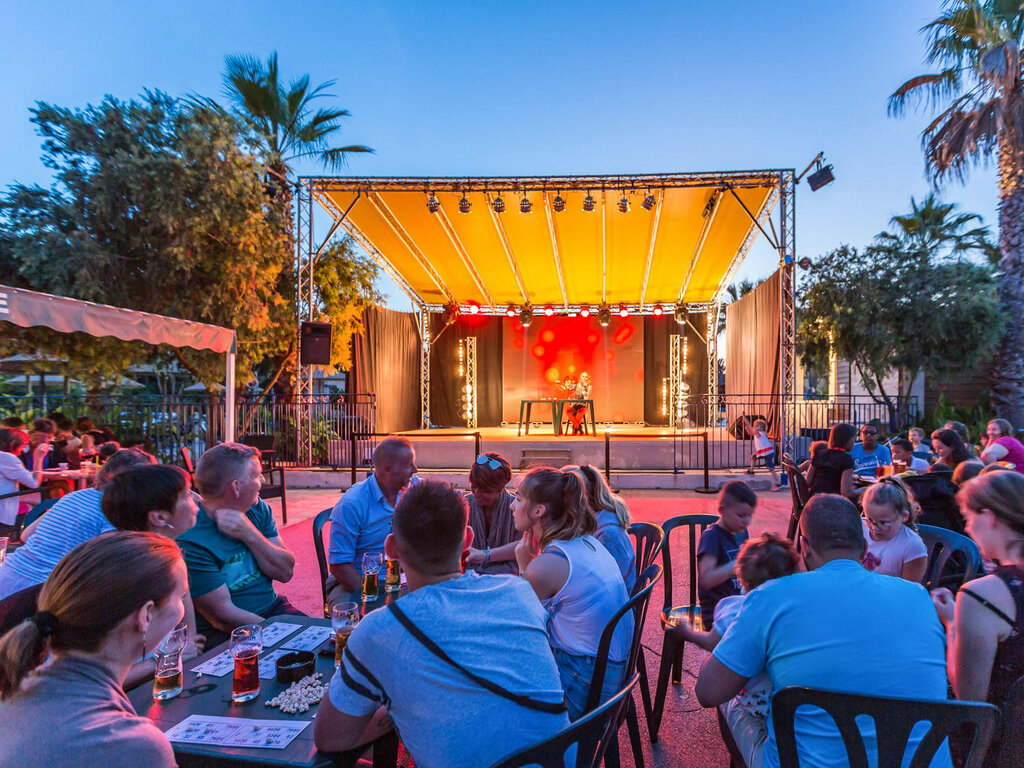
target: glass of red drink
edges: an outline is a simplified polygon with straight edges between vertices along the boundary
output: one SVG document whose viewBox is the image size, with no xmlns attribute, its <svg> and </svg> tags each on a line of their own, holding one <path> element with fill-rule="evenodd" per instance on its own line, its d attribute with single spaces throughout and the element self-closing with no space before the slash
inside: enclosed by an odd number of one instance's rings
<svg viewBox="0 0 1024 768">
<path fill-rule="evenodd" d="M 263 647 L 261 626 L 254 624 L 239 627 L 233 630 L 230 639 L 230 651 L 234 661 L 234 671 L 232 687 L 232 701 L 238 703 L 246 702 L 256 698 L 260 691 L 258 660 Z"/>
</svg>

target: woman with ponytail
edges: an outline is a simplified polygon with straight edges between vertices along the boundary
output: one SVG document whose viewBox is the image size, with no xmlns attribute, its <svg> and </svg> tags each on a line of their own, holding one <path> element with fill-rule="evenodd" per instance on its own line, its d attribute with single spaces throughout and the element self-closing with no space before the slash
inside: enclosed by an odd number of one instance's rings
<svg viewBox="0 0 1024 768">
<path fill-rule="evenodd" d="M 71 759 L 78 768 L 173 768 L 176 762 L 166 737 L 152 722 L 137 715 L 122 688 L 123 681 L 134 661 L 145 655 L 183 618 L 182 600 L 187 591 L 187 573 L 180 551 L 172 540 L 147 533 L 117 532 L 96 537 L 78 546 L 60 561 L 43 586 L 35 615 L 0 638 L 0 764 L 8 768 L 63 765 Z"/>
<path fill-rule="evenodd" d="M 624 500 L 612 491 L 601 472 L 595 467 L 588 465 L 569 465 L 562 468 L 575 474 L 583 481 L 590 507 L 595 515 L 598 527 L 594 535 L 602 543 L 617 562 L 628 592 L 632 592 L 636 577 L 635 551 L 628 533 L 630 522 L 630 513 Z"/>
<path fill-rule="evenodd" d="M 602 632 L 610 619 L 629 599 L 617 562 L 596 538 L 597 520 L 588 503 L 584 484 L 574 472 L 541 467 L 524 475 L 518 485 L 512 507 L 516 530 L 523 535 L 516 549 L 516 557 L 522 574 L 529 582 L 549 614 L 548 631 L 572 719 L 577 719 L 584 714 Z M 601 697 L 602 702 L 621 689 L 633 631 L 632 616 L 626 616 L 618 624 L 611 646 Z"/>
</svg>

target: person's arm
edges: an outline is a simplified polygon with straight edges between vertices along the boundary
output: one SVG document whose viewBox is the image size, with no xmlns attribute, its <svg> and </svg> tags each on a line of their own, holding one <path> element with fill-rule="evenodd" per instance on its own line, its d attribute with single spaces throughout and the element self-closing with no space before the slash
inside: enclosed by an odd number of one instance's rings
<svg viewBox="0 0 1024 768">
<path fill-rule="evenodd" d="M 155 659 L 150 656 L 132 664 L 127 673 L 124 682 L 122 686 L 125 691 L 130 690 L 152 679 L 155 675 L 156 663 Z"/>
<path fill-rule="evenodd" d="M 538 598 L 543 601 L 552 597 L 564 586 L 569 576 L 569 568 L 568 561 L 563 557 L 550 553 L 542 553 L 532 560 L 523 571 L 523 575 L 533 588 Z"/>
<path fill-rule="evenodd" d="M 687 621 L 683 620 L 676 626 L 668 631 L 674 632 L 684 640 L 692 643 L 708 651 L 713 651 L 720 641 L 722 637 L 715 629 L 706 632 L 697 630 L 691 627 Z"/>
<path fill-rule="evenodd" d="M 193 598 L 195 609 L 212 625 L 218 630 L 229 633 L 238 626 L 261 623 L 265 618 L 239 608 L 232 602 L 227 585 L 222 585 L 216 589 L 201 596 Z"/>
<path fill-rule="evenodd" d="M 359 571 L 353 563 L 329 563 L 328 568 L 329 572 L 344 590 L 351 593 L 361 589 L 362 585 L 362 577 Z"/>
<path fill-rule="evenodd" d="M 698 584 L 701 589 L 712 589 L 724 583 L 735 575 L 735 561 L 730 561 L 721 565 L 716 565 L 716 557 L 708 552 L 698 556 Z"/>
<path fill-rule="evenodd" d="M 993 441 L 981 452 L 981 458 L 985 464 L 990 464 L 1002 460 L 1008 453 L 1008 449 L 997 442 Z"/>
<path fill-rule="evenodd" d="M 811 461 L 805 472 L 805 479 L 809 488 L 813 485 L 816 472 L 816 468 L 813 463 L 813 461 Z"/>
<path fill-rule="evenodd" d="M 314 721 L 314 743 L 318 750 L 326 752 L 334 752 L 348 750 L 360 745 L 372 742 L 392 729 L 393 723 L 385 707 L 381 706 L 376 712 L 369 715 L 353 716 L 339 711 L 332 703 L 326 694 L 319 704 Z"/>
<path fill-rule="evenodd" d="M 928 557 L 919 557 L 905 562 L 901 569 L 901 577 L 906 580 L 918 583 L 922 580 L 926 570 L 928 561 Z"/>
<path fill-rule="evenodd" d="M 843 471 L 841 476 L 840 489 L 841 496 L 851 499 L 857 495 L 853 485 L 853 481 L 854 469 L 851 468 Z"/>
<path fill-rule="evenodd" d="M 736 673 L 720 661 L 713 653 L 705 661 L 700 670 L 695 687 L 695 693 L 698 701 L 704 708 L 717 707 L 735 697 L 743 688 L 749 679 Z"/>
<path fill-rule="evenodd" d="M 504 545 L 490 549 L 490 553 L 489 560 L 486 556 L 486 549 L 471 548 L 467 561 L 467 565 L 483 565 L 498 562 L 504 562 L 515 560 L 516 556 L 515 552 L 518 541 L 514 541 Z"/>
<path fill-rule="evenodd" d="M 269 540 L 255 526 L 244 512 L 230 509 L 220 509 L 215 512 L 213 517 L 219 531 L 230 538 L 240 541 L 250 550 L 263 574 L 274 581 L 289 582 L 294 574 L 295 557 L 281 541 L 279 536 Z"/>
<path fill-rule="evenodd" d="M 355 562 L 355 557 L 358 535 L 363 526 L 364 516 L 361 509 L 351 496 L 354 491 L 350 489 L 338 502 L 332 510 L 330 517 L 329 542 L 327 555 L 329 572 L 343 589 L 348 592 L 354 592 L 362 588 L 362 575 Z"/>
</svg>

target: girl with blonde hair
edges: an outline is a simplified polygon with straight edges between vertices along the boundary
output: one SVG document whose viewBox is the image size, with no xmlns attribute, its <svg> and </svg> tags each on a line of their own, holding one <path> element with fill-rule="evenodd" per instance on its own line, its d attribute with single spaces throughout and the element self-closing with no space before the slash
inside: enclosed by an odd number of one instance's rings
<svg viewBox="0 0 1024 768">
<path fill-rule="evenodd" d="M 636 578 L 636 569 L 634 548 L 629 536 L 630 513 L 624 500 L 612 491 L 601 472 L 590 465 L 567 465 L 561 470 L 574 473 L 583 481 L 590 507 L 594 513 L 597 521 L 597 530 L 594 535 L 602 543 L 617 562 L 627 589 L 631 594 Z"/>
</svg>

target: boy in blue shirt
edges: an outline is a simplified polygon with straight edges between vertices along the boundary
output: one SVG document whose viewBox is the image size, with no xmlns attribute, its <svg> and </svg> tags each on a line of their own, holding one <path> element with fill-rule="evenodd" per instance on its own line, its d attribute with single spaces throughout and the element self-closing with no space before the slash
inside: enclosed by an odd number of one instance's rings
<svg viewBox="0 0 1024 768">
<path fill-rule="evenodd" d="M 697 558 L 698 597 L 705 631 L 713 629 L 713 616 L 715 607 L 721 599 L 740 594 L 740 586 L 735 573 L 735 561 L 742 544 L 749 538 L 748 529 L 757 501 L 755 492 L 743 481 L 736 480 L 725 483 L 721 488 L 718 499 L 719 520 L 702 533 L 698 547 Z"/>
</svg>

